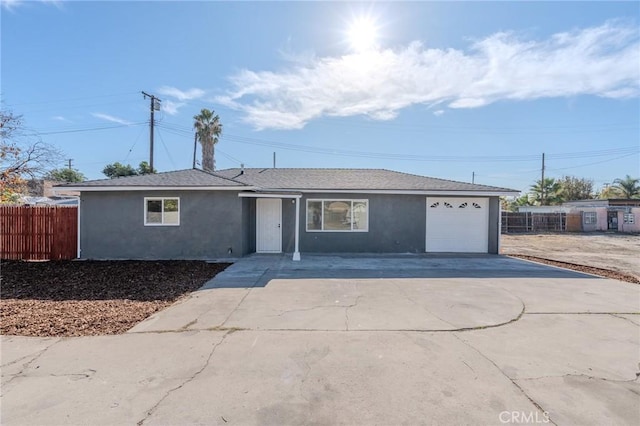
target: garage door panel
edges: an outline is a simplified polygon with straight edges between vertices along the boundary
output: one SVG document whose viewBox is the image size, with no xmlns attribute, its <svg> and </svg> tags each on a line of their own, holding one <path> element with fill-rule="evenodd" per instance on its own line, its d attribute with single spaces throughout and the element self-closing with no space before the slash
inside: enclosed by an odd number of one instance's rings
<svg viewBox="0 0 640 426">
<path fill-rule="evenodd" d="M 488 252 L 488 209 L 489 203 L 488 198 L 458 197 L 427 197 L 426 238 L 426 252 L 469 252 L 484 253 Z"/>
</svg>

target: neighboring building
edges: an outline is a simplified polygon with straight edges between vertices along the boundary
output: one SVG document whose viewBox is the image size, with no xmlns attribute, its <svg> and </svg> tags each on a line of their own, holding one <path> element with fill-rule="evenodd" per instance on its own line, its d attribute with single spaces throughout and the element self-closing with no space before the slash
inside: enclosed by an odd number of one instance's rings
<svg viewBox="0 0 640 426">
<path fill-rule="evenodd" d="M 26 188 L 27 193 L 20 196 L 17 200 L 17 204 L 29 205 L 33 206 L 50 205 L 74 206 L 78 204 L 77 197 L 81 194 L 76 191 L 67 191 L 58 187 L 54 192 L 54 186 L 62 184 L 59 182 L 40 179 L 32 179 L 27 181 Z"/>
<path fill-rule="evenodd" d="M 636 219 L 640 219 L 640 199 L 603 199 L 601 200 L 579 200 L 566 202 L 562 205 L 571 207 L 573 211 L 581 213 L 582 217 L 582 231 L 609 231 L 632 232 L 640 232 L 640 225 Z"/>
<path fill-rule="evenodd" d="M 211 259 L 242 256 L 252 253 L 293 253 L 294 259 L 300 259 L 300 252 L 326 253 L 399 253 L 454 252 L 499 253 L 499 196 L 518 195 L 516 190 L 432 178 L 380 169 L 266 169 L 228 169 L 210 173 L 195 169 L 85 182 L 61 186 L 56 189 L 80 191 L 80 249 L 82 258 L 109 259 Z"/>
<path fill-rule="evenodd" d="M 527 206 L 519 207 L 518 212 L 541 213 L 556 213 L 581 214 L 580 230 L 585 232 L 594 231 L 640 232 L 640 199 L 593 199 L 591 200 L 578 200 L 565 202 L 560 206 Z"/>
</svg>

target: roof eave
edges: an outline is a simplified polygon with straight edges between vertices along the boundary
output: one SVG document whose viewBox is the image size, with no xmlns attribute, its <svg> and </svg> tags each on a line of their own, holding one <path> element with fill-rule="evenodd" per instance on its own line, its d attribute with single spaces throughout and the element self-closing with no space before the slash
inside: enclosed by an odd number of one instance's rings
<svg viewBox="0 0 640 426">
<path fill-rule="evenodd" d="M 184 191 L 228 191 L 253 190 L 257 188 L 250 186 L 172 186 L 168 185 L 162 186 L 129 186 L 122 185 L 118 186 L 54 186 L 53 188 L 54 192 L 61 191 L 95 192 L 134 191 L 173 191 L 177 190 Z"/>
<path fill-rule="evenodd" d="M 420 195 L 461 196 L 518 196 L 520 191 L 503 188 L 492 190 L 461 190 L 439 189 L 412 190 L 396 189 L 335 189 L 325 188 L 299 189 L 287 189 L 261 188 L 261 191 L 268 192 L 286 192 L 315 193 L 342 193 L 346 194 L 355 193 L 385 194 L 404 195 Z"/>
</svg>

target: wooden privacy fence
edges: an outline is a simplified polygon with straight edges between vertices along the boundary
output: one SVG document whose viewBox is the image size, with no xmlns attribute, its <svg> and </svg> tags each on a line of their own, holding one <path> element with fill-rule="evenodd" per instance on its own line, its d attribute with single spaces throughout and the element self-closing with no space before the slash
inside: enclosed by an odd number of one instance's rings
<svg viewBox="0 0 640 426">
<path fill-rule="evenodd" d="M 581 231 L 581 217 L 579 213 L 543 213 L 521 212 L 512 212 L 502 211 L 502 223 L 501 227 L 502 233 L 550 232 Z"/>
<path fill-rule="evenodd" d="M 0 258 L 4 259 L 25 260 L 52 260 L 75 259 L 77 254 L 78 220 L 78 207 L 44 206 L 0 206 Z"/>
</svg>

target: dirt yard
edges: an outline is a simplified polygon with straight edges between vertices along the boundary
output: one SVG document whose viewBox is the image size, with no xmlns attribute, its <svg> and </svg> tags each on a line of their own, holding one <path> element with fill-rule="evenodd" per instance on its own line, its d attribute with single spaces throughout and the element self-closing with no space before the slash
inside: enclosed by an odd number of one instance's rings
<svg viewBox="0 0 640 426">
<path fill-rule="evenodd" d="M 609 233 L 586 233 L 582 234 L 565 233 L 561 234 L 532 234 L 520 235 L 514 234 L 502 235 L 501 252 L 508 255 L 520 255 L 531 256 L 558 261 L 616 271 L 624 274 L 628 274 L 640 279 L 640 235 Z"/>
<path fill-rule="evenodd" d="M 63 261 L 39 262 L 2 261 L 0 265 L 0 333 L 7 335 L 40 336 L 74 336 L 116 334 L 124 332 L 150 315 L 168 306 L 185 295 L 197 289 L 229 265 L 192 261 Z"/>
</svg>

